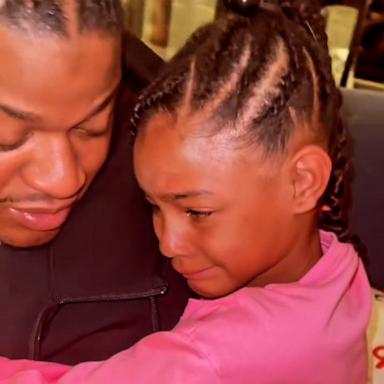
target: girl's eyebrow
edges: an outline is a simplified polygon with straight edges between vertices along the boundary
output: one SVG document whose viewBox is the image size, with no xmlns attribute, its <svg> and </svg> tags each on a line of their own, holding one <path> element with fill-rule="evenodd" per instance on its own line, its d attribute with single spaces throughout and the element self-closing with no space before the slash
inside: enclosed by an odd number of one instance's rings
<svg viewBox="0 0 384 384">
<path fill-rule="evenodd" d="M 207 190 L 192 190 L 194 191 L 189 191 L 174 193 L 170 193 L 161 195 L 160 197 L 165 200 L 171 200 L 171 201 L 187 199 L 190 198 L 203 196 L 208 195 L 212 195 L 212 192 Z"/>
<path fill-rule="evenodd" d="M 189 191 L 173 193 L 169 193 L 158 195 L 161 200 L 173 201 L 177 201 L 190 198 L 204 196 L 213 194 L 213 192 L 206 190 L 192 190 L 194 191 Z M 149 194 L 145 193 L 146 200 L 153 201 L 153 197 Z"/>
</svg>

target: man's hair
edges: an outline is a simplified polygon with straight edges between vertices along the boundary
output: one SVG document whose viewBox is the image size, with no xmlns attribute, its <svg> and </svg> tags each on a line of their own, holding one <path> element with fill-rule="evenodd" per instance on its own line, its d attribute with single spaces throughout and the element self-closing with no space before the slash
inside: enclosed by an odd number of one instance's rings
<svg viewBox="0 0 384 384">
<path fill-rule="evenodd" d="M 0 0 L 0 25 L 4 25 L 18 30 L 46 35 L 55 35 L 61 37 L 65 37 L 69 36 L 69 31 L 70 17 L 75 17 L 75 24 L 79 33 L 93 31 L 105 34 L 110 34 L 117 33 L 123 30 L 124 23 L 123 8 L 120 0 Z M 69 16 L 69 10 L 72 10 Z"/>
<path fill-rule="evenodd" d="M 346 183 L 346 176 L 350 163 L 348 151 L 348 132 L 341 123 L 340 115 L 341 97 L 332 76 L 330 59 L 327 48 L 327 38 L 319 6 L 315 0 L 285 0 L 278 2 L 278 10 L 260 9 L 248 16 L 228 15 L 217 21 L 199 29 L 169 63 L 160 75 L 140 97 L 134 112 L 133 124 L 140 130 L 156 112 L 164 111 L 177 116 L 180 111 L 199 114 L 216 123 L 214 127 L 220 129 L 229 129 L 241 126 L 243 134 L 240 138 L 247 143 L 255 143 L 265 149 L 267 155 L 284 151 L 296 125 L 292 118 L 292 110 L 304 118 L 317 136 L 327 143 L 333 166 L 332 174 L 326 191 L 321 199 L 320 206 L 326 206 L 327 210 L 320 212 L 319 222 L 321 228 L 335 232 L 341 241 L 352 241 L 358 247 L 358 239 L 349 232 L 345 218 L 344 192 Z"/>
</svg>

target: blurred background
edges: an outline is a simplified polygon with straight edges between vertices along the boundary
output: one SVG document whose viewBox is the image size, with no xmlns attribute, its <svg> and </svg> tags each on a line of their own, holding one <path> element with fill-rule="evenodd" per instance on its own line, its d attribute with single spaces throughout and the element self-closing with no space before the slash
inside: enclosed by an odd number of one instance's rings
<svg viewBox="0 0 384 384">
<path fill-rule="evenodd" d="M 332 58 L 334 75 L 337 83 L 343 87 L 376 90 L 384 92 L 384 0 L 359 0 L 327 1 L 322 1 L 324 16 L 326 20 L 330 54 Z M 124 5 L 127 10 L 127 22 L 129 29 L 155 51 L 164 59 L 168 60 L 185 41 L 192 32 L 201 25 L 214 19 L 223 9 L 222 0 L 124 0 Z"/>
</svg>

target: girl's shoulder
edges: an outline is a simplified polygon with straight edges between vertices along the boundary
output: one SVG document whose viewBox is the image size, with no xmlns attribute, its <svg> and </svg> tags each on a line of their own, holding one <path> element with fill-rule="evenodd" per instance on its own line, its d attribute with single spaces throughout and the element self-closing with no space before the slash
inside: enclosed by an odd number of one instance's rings
<svg viewBox="0 0 384 384">
<path fill-rule="evenodd" d="M 310 382 L 311 375 L 321 369 L 328 378 L 330 383 L 337 382 L 360 383 L 366 373 L 366 344 L 365 335 L 370 312 L 371 302 L 369 285 L 362 264 L 349 246 L 337 242 L 332 245 L 312 271 L 302 279 L 296 282 L 287 284 L 272 284 L 262 288 L 248 287 L 222 298 L 213 300 L 190 300 L 185 312 L 175 331 L 186 337 L 195 348 L 210 359 L 222 377 L 234 378 L 234 373 L 242 367 L 247 367 L 247 372 L 255 377 L 261 373 L 272 378 L 270 382 L 277 382 L 291 373 L 297 382 Z M 339 381 L 332 380 L 338 376 Z M 290 383 L 289 379 L 283 382 Z"/>
<path fill-rule="evenodd" d="M 347 314 L 344 302 L 340 308 L 317 308 L 315 295 L 296 294 L 293 288 L 284 295 L 282 291 L 265 288 L 245 288 L 225 298 L 212 301 L 195 301 L 191 303 L 175 331 L 183 335 L 192 347 L 208 360 L 225 383 L 243 382 L 239 376 L 243 375 L 263 383 L 271 383 L 282 382 L 287 383 L 310 382 L 320 369 L 323 375 L 322 382 L 337 383 L 362 383 L 361 377 L 366 377 L 366 364 L 365 321 L 357 313 L 354 317 Z"/>
</svg>

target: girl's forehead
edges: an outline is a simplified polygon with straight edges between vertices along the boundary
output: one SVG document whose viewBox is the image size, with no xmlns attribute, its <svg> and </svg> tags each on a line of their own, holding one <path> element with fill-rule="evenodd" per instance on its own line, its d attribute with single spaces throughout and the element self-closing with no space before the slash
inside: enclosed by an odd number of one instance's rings
<svg viewBox="0 0 384 384">
<path fill-rule="evenodd" d="M 186 135 L 186 126 L 181 131 L 176 124 L 163 124 L 167 121 L 158 120 L 147 125 L 144 130 L 140 132 L 137 138 L 134 151 L 135 165 L 135 171 L 139 182 L 143 189 L 151 193 L 156 193 L 170 190 L 198 188 L 213 190 L 229 189 L 240 182 L 240 179 L 252 179 L 259 176 L 265 176 L 270 174 L 270 169 L 250 150 L 239 149 L 232 145 L 228 139 L 220 134 L 212 135 Z"/>
<path fill-rule="evenodd" d="M 162 159 L 177 161 L 181 163 L 188 162 L 214 164 L 228 161 L 232 163 L 243 154 L 237 150 L 231 137 L 226 129 L 221 130 L 214 127 L 212 122 L 193 118 L 187 118 L 179 119 L 167 113 L 160 113 L 151 118 L 139 133 L 136 143 L 137 152 L 157 157 L 159 161 Z"/>
<path fill-rule="evenodd" d="M 230 149 L 232 153 L 236 146 L 237 134 L 233 134 L 234 130 L 228 127 L 213 116 L 208 116 L 197 113 L 193 113 L 186 115 L 178 112 L 174 113 L 169 113 L 165 111 L 161 111 L 153 115 L 145 125 L 141 129 L 139 133 L 139 137 L 150 138 L 145 142 L 152 141 L 160 142 L 163 141 L 170 141 L 179 145 L 192 146 L 196 149 L 199 147 L 208 147 L 212 146 L 216 148 L 225 149 Z"/>
<path fill-rule="evenodd" d="M 139 132 L 137 143 L 141 151 L 153 153 L 162 148 L 167 148 L 167 151 L 159 151 L 162 157 L 174 159 L 181 156 L 197 162 L 208 163 L 221 162 L 228 162 L 233 166 L 249 162 L 254 165 L 258 164 L 258 168 L 263 167 L 269 163 L 276 164 L 276 160 L 281 160 L 281 156 L 270 154 L 266 156 L 265 150 L 251 137 L 253 133 L 245 132 L 243 127 L 239 127 L 211 116 L 207 117 L 201 116 L 195 114 L 189 117 L 181 117 L 165 112 L 155 114 Z"/>
<path fill-rule="evenodd" d="M 212 168 L 221 167 L 225 164 L 230 164 L 234 165 L 237 157 L 237 153 L 227 146 L 222 144 L 214 137 L 200 137 L 186 135 L 173 127 L 163 127 L 162 129 L 150 128 L 142 135 L 138 136 L 135 146 L 135 155 L 136 163 L 141 163 L 143 167 L 155 169 L 181 169 L 197 167 Z"/>
</svg>

